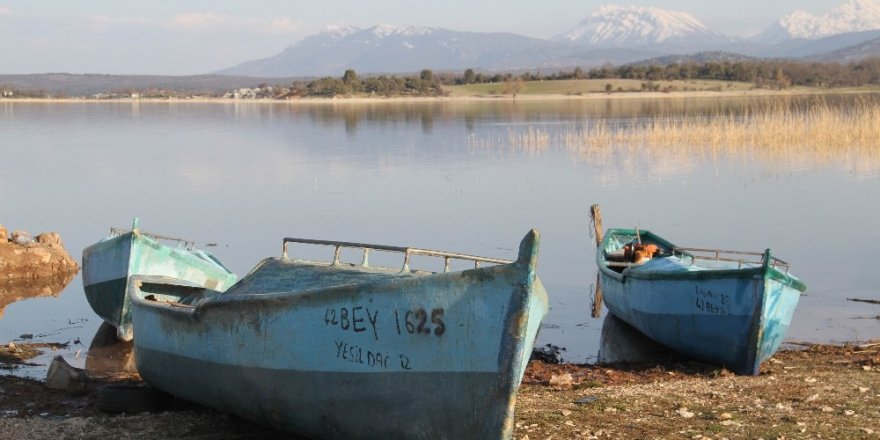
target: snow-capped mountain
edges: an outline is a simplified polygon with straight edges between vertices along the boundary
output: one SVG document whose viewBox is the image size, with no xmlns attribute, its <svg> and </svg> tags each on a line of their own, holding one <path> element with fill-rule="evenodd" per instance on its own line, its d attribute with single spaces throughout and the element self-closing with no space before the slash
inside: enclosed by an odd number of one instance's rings
<svg viewBox="0 0 880 440">
<path fill-rule="evenodd" d="M 880 0 L 850 0 L 820 16 L 815 16 L 805 11 L 796 11 L 780 19 L 766 30 L 754 38 L 757 40 L 770 43 L 774 43 L 791 39 L 815 39 L 839 34 L 880 29 Z"/>
<path fill-rule="evenodd" d="M 414 73 L 424 69 L 443 71 L 461 71 L 470 68 L 487 71 L 506 71 L 597 67 L 609 63 L 617 65 L 656 57 L 702 53 L 728 60 L 727 52 L 757 57 L 793 57 L 814 56 L 852 46 L 877 38 L 880 31 L 880 0 L 850 0 L 819 18 L 803 12 L 797 12 L 782 19 L 764 34 L 777 36 L 763 41 L 733 39 L 708 28 L 688 13 L 648 7 L 604 5 L 600 7 L 575 27 L 548 40 L 507 33 L 465 32 L 433 27 L 397 26 L 382 24 L 366 28 L 335 26 L 305 38 L 272 57 L 245 62 L 215 73 L 256 77 L 341 76 L 346 69 L 353 69 L 362 74 L 388 74 Z M 869 55 L 875 46 L 867 46 L 853 56 Z"/>
<path fill-rule="evenodd" d="M 592 67 L 608 63 L 626 62 L 660 54 L 644 50 L 586 51 L 582 48 L 558 42 L 527 37 L 509 33 L 484 33 L 455 31 L 441 28 L 385 25 L 377 25 L 366 29 L 350 27 L 330 27 L 319 33 L 305 38 L 273 57 L 243 63 L 216 73 L 227 75 L 264 76 L 272 77 L 341 75 L 346 69 L 353 69 L 360 73 L 396 73 L 417 72 L 422 69 L 445 70 L 463 70 L 469 68 L 499 71 L 538 68 L 555 68 L 575 66 Z"/>
<path fill-rule="evenodd" d="M 603 5 L 574 27 L 553 37 L 553 41 L 564 41 L 598 47 L 640 47 L 661 45 L 669 47 L 678 46 L 689 49 L 712 46 L 730 42 L 730 38 L 709 29 L 689 13 L 676 11 L 670 11 L 651 7 Z"/>
</svg>

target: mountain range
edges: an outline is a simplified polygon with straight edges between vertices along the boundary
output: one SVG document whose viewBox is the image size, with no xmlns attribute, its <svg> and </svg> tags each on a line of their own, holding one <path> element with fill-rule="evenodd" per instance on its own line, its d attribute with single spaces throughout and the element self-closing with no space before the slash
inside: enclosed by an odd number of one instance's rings
<svg viewBox="0 0 880 440">
<path fill-rule="evenodd" d="M 347 68 L 369 74 L 417 72 L 422 69 L 457 71 L 470 68 L 486 71 L 508 71 L 569 68 L 579 66 L 587 68 L 608 64 L 623 64 L 651 58 L 696 53 L 736 54 L 761 58 L 773 57 L 822 59 L 824 54 L 861 46 L 858 50 L 849 51 L 851 60 L 880 55 L 877 44 L 862 44 L 880 37 L 880 0 L 849 0 L 818 17 L 799 10 L 779 19 L 764 31 L 751 38 L 730 37 L 709 28 L 686 12 L 670 11 L 652 7 L 603 5 L 574 26 L 548 39 L 533 38 L 510 33 L 465 32 L 433 27 L 378 25 L 367 28 L 345 27 L 330 27 L 319 33 L 305 38 L 272 57 L 250 61 L 216 72 L 222 75 L 274 77 L 341 75 Z"/>
<path fill-rule="evenodd" d="M 681 47 L 688 48 L 716 46 L 732 42 L 732 39 L 709 29 L 687 12 L 669 11 L 652 7 L 646 7 L 603 5 L 576 26 L 551 38 L 552 41 L 567 42 L 596 47 L 607 47 L 626 48 L 633 47 L 672 48 Z"/>
<path fill-rule="evenodd" d="M 855 32 L 875 30 L 880 29 L 880 1 L 874 0 L 851 0 L 834 8 L 820 16 L 815 16 L 803 11 L 796 11 L 782 18 L 756 37 L 760 41 L 774 43 L 791 39 L 804 39 L 809 40 L 841 34 Z"/>
</svg>

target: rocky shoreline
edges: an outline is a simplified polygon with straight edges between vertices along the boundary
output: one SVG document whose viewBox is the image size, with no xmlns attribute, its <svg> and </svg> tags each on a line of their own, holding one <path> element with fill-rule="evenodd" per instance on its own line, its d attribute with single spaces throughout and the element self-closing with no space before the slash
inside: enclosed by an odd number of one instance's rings
<svg viewBox="0 0 880 440">
<path fill-rule="evenodd" d="M 10 236 L 7 228 L 0 224 L 0 285 L 13 283 L 25 285 L 36 280 L 56 278 L 63 278 L 76 273 L 79 269 L 78 263 L 71 256 L 64 247 L 60 235 L 55 232 L 46 232 L 33 237 L 25 230 L 14 230 Z"/>
<path fill-rule="evenodd" d="M 855 345 L 813 345 L 782 350 L 762 366 L 760 376 L 738 376 L 712 365 L 676 360 L 650 364 L 585 365 L 530 362 L 517 398 L 514 440 L 631 438 L 748 439 L 823 438 L 880 439 L 880 341 Z M 0 430 L 5 437 L 38 439 L 115 437 L 120 439 L 163 438 L 210 439 L 293 438 L 288 434 L 273 431 L 242 419 L 192 405 L 179 405 L 151 413 L 129 414 L 106 414 L 95 406 L 98 388 L 121 381 L 137 383 L 137 375 L 121 378 L 93 379 L 86 388 L 76 394 L 47 388 L 45 382 L 0 375 Z"/>
</svg>

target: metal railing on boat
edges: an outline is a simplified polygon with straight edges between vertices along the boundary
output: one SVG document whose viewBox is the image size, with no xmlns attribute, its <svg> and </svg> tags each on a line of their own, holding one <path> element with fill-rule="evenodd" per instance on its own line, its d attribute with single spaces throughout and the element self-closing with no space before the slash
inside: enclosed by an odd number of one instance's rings
<svg viewBox="0 0 880 440">
<path fill-rule="evenodd" d="M 334 246 L 335 250 L 331 266 L 339 265 L 342 248 L 360 248 L 363 252 L 361 266 L 369 268 L 369 254 L 371 250 L 387 252 L 398 252 L 404 254 L 404 261 L 400 272 L 409 272 L 411 257 L 415 255 L 444 258 L 444 273 L 450 271 L 450 264 L 451 260 L 473 261 L 475 268 L 479 268 L 481 263 L 498 264 L 509 264 L 514 261 L 509 260 L 483 257 L 459 253 L 416 248 L 339 241 L 293 238 L 283 238 L 283 245 L 282 258 L 288 259 L 288 243 L 295 243 Z"/>
<path fill-rule="evenodd" d="M 188 250 L 193 250 L 196 245 L 195 241 L 172 237 L 140 231 L 136 229 L 128 229 L 111 227 L 110 232 L 111 236 L 116 236 L 125 234 L 131 232 L 137 232 L 137 234 L 149 237 L 155 240 L 161 240 L 177 242 L 179 247 L 182 247 Z"/>
<path fill-rule="evenodd" d="M 789 263 L 778 258 L 769 255 L 769 250 L 762 252 L 753 252 L 717 249 L 695 248 L 676 247 L 672 249 L 673 256 L 677 255 L 692 258 L 692 260 L 700 259 L 704 260 L 734 262 L 739 263 L 740 268 L 744 264 L 765 265 L 765 259 L 769 256 L 770 260 L 769 265 L 774 268 L 782 267 L 788 272 L 790 265 Z M 759 259 L 749 258 L 750 257 L 761 257 Z M 699 255 L 696 253 L 709 254 L 707 255 Z M 737 259 L 735 256 L 741 256 Z"/>
</svg>

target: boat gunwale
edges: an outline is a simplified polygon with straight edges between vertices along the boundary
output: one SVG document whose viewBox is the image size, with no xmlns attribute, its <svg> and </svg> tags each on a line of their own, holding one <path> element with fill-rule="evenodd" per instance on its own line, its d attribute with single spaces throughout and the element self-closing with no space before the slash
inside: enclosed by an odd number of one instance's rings
<svg viewBox="0 0 880 440">
<path fill-rule="evenodd" d="M 313 288 L 302 290 L 289 290 L 263 293 L 253 292 L 229 293 L 229 290 L 222 292 L 189 283 L 170 277 L 158 275 L 131 275 L 129 283 L 131 292 L 139 292 L 131 296 L 131 300 L 152 306 L 166 306 L 180 312 L 188 312 L 196 316 L 212 308 L 223 307 L 230 303 L 242 304 L 271 302 L 285 304 L 302 301 L 302 298 L 323 295 L 332 295 L 359 289 L 381 289 L 382 286 L 423 280 L 427 277 L 465 277 L 474 276 L 474 272 L 509 271 L 514 271 L 512 278 L 516 278 L 516 272 L 527 272 L 528 268 L 515 262 L 509 264 L 445 273 L 433 273 L 422 276 L 377 279 L 360 282 Z M 134 283 L 172 286 L 194 290 L 217 292 L 216 296 L 211 299 L 203 301 L 190 305 L 177 302 L 148 300 L 144 295 L 140 285 Z M 267 261 L 280 260 L 279 257 L 269 257 L 260 262 L 259 267 Z M 525 286 L 523 282 L 518 282 L 516 286 Z"/>
<path fill-rule="evenodd" d="M 654 270 L 630 270 L 641 266 L 629 266 L 621 272 L 614 271 L 608 267 L 604 249 L 611 237 L 623 235 L 636 235 L 636 229 L 614 228 L 606 231 L 602 243 L 596 251 L 596 259 L 597 265 L 602 274 L 610 277 L 620 282 L 624 282 L 625 278 L 633 278 L 643 280 L 701 280 L 741 278 L 770 279 L 792 288 L 802 294 L 806 289 L 806 284 L 792 275 L 777 268 L 766 264 L 759 266 L 734 269 L 718 269 L 708 268 L 699 271 L 673 272 Z M 642 237 L 648 236 L 650 241 L 655 242 L 674 250 L 680 248 L 663 238 L 647 230 L 637 230 Z M 765 250 L 765 254 L 769 256 L 769 252 Z M 683 255 L 689 255 L 685 251 Z"/>
</svg>

